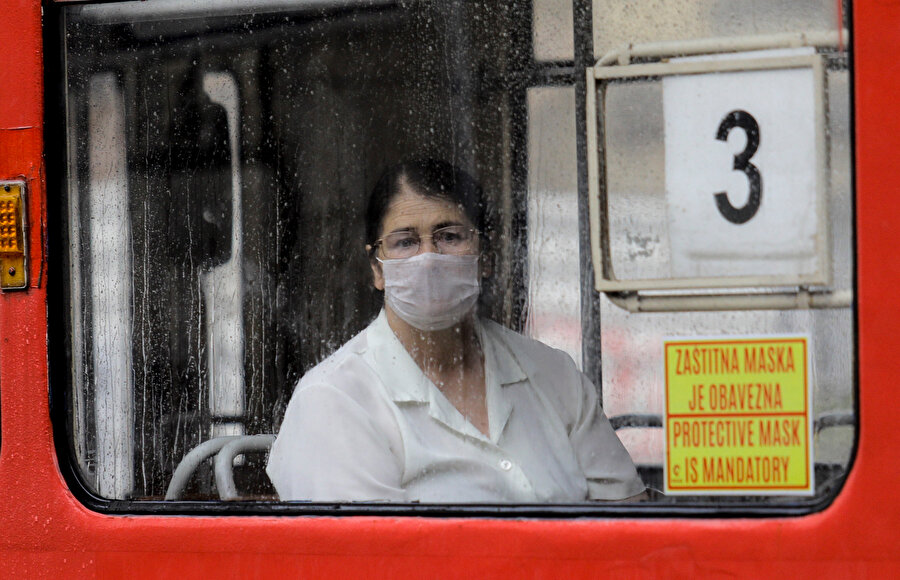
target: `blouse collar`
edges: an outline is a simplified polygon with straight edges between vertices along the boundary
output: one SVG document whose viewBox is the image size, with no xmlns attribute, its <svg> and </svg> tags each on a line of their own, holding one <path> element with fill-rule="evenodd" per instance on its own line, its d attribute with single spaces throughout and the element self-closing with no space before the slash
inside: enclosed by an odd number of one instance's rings
<svg viewBox="0 0 900 580">
<path fill-rule="evenodd" d="M 397 403 L 427 404 L 432 417 L 458 432 L 480 439 L 485 439 L 484 435 L 462 416 L 421 370 L 389 326 L 385 313 L 383 309 L 367 330 L 367 357 L 393 400 Z M 497 442 L 512 411 L 512 405 L 502 393 L 502 387 L 526 380 L 526 375 L 506 344 L 499 340 L 498 334 L 490 322 L 484 323 L 476 316 L 475 327 L 484 355 L 488 417 L 492 442 Z"/>
</svg>

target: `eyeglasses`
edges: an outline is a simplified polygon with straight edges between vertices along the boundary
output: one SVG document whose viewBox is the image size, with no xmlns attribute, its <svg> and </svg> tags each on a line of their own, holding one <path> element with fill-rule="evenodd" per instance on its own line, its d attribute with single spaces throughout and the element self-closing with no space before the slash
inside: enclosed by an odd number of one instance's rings
<svg viewBox="0 0 900 580">
<path fill-rule="evenodd" d="M 389 234 L 378 240 L 373 245 L 374 249 L 380 245 L 385 258 L 390 259 L 400 259 L 415 256 L 419 252 L 422 238 L 430 238 L 437 253 L 443 254 L 460 255 L 472 253 L 475 249 L 479 231 L 472 228 L 460 225 L 455 225 L 436 229 L 429 235 L 420 235 L 413 231 L 400 231 Z"/>
</svg>

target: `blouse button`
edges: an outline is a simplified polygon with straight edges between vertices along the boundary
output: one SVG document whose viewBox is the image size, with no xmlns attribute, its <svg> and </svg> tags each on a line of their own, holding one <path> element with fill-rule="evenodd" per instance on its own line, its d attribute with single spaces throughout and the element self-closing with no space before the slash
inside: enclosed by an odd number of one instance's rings
<svg viewBox="0 0 900 580">
<path fill-rule="evenodd" d="M 499 463 L 500 468 L 505 471 L 509 471 L 512 467 L 512 462 L 507 459 L 502 459 Z"/>
</svg>

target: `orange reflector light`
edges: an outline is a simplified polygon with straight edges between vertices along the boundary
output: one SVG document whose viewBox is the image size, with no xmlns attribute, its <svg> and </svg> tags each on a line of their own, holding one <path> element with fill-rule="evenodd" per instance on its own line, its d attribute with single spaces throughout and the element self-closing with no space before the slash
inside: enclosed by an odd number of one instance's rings
<svg viewBox="0 0 900 580">
<path fill-rule="evenodd" d="M 19 199 L 17 194 L 10 194 L 0 193 L 0 252 L 5 253 L 23 253 L 21 245 L 21 233 L 18 226 L 19 220 Z"/>
<path fill-rule="evenodd" d="M 0 287 L 4 290 L 22 289 L 26 287 L 27 279 L 26 256 L 25 221 L 24 200 L 25 182 L 0 182 Z"/>
</svg>

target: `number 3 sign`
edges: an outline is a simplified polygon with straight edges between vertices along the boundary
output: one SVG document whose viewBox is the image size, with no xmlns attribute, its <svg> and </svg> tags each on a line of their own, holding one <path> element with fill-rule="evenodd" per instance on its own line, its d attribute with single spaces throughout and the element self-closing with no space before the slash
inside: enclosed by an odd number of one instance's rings
<svg viewBox="0 0 900 580">
<path fill-rule="evenodd" d="M 786 284 L 822 281 L 827 222 L 824 216 L 823 186 L 824 136 L 819 135 L 823 88 L 814 67 L 777 68 L 777 61 L 800 55 L 816 58 L 810 49 L 702 57 L 676 61 L 715 64 L 727 60 L 733 63 L 745 59 L 772 58 L 774 68 L 673 75 L 663 77 L 663 107 L 665 123 L 666 189 L 672 278 L 760 276 Z"/>
</svg>

